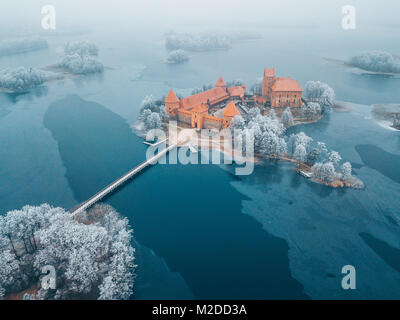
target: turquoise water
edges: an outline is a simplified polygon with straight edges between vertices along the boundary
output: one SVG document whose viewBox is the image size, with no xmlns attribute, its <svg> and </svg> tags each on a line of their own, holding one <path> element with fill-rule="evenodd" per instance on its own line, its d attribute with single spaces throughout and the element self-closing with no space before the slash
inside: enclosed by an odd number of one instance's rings
<svg viewBox="0 0 400 320">
<path fill-rule="evenodd" d="M 49 84 L 46 89 L 19 96 L 0 95 L 0 213 L 29 204 L 36 205 L 45 202 L 68 209 L 85 199 L 145 158 L 145 147 L 129 128 L 137 116 L 141 100 L 148 94 L 158 97 L 173 87 L 178 93 L 187 94 L 192 88 L 215 81 L 222 74 L 226 80 L 241 78 L 249 85 L 260 76 L 265 66 L 274 66 L 280 76 L 290 75 L 304 85 L 307 80 L 324 80 L 336 90 L 338 100 L 354 101 L 351 112 L 334 112 L 317 123 L 294 128 L 290 131 L 302 130 L 316 140 L 323 141 L 332 149 L 339 151 L 344 159 L 353 163 L 355 173 L 366 185 L 366 190 L 336 190 L 307 181 L 295 173 L 291 164 L 269 162 L 259 166 L 251 176 L 238 178 L 219 166 L 154 166 L 106 200 L 131 221 L 138 247 L 138 280 L 135 298 L 330 298 L 399 298 L 400 275 L 397 270 L 396 255 L 388 253 L 398 251 L 400 192 L 397 170 L 400 152 L 400 133 L 380 127 L 371 117 L 369 104 L 400 101 L 400 79 L 357 75 L 324 63 L 324 56 L 343 59 L 362 50 L 380 48 L 396 53 L 400 51 L 392 34 L 383 29 L 367 36 L 360 34 L 325 33 L 320 30 L 282 30 L 266 31 L 264 40 L 236 44 L 232 50 L 195 54 L 189 63 L 177 67 L 160 63 L 166 56 L 160 36 L 164 30 L 154 30 L 150 39 L 131 34 L 129 41 L 110 32 L 94 32 L 84 36 L 51 38 L 49 50 L 9 57 L 0 58 L 0 68 L 22 65 L 40 67 L 59 60 L 64 42 L 73 39 L 87 39 L 98 43 L 101 60 L 109 67 L 104 74 Z M 350 292 L 341 289 L 341 267 L 347 264 L 355 265 L 357 272 L 357 290 Z"/>
</svg>

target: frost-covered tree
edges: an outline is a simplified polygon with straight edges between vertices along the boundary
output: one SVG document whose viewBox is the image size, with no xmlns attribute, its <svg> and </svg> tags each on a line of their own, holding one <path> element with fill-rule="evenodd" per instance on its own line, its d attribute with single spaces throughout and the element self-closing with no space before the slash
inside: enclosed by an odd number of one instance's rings
<svg viewBox="0 0 400 320">
<path fill-rule="evenodd" d="M 187 52 L 181 49 L 177 49 L 179 50 L 176 50 L 169 52 L 167 58 L 167 62 L 171 64 L 176 64 L 185 62 L 189 60 L 190 58 Z"/>
<path fill-rule="evenodd" d="M 116 211 L 109 206 L 99 205 L 94 208 L 75 217 L 61 208 L 53 208 L 48 205 L 37 207 L 26 206 L 21 210 L 12 211 L 0 218 L 0 295 L 21 291 L 31 287 L 37 283 L 43 266 L 52 265 L 56 271 L 56 289 L 40 288 L 34 299 L 71 299 L 76 298 L 127 299 L 132 294 L 135 268 L 134 261 L 134 250 L 131 244 L 132 231 L 126 218 L 122 218 Z M 108 289 L 113 288 L 112 293 Z"/>
<path fill-rule="evenodd" d="M 11 289 L 14 286 L 18 288 L 21 285 L 20 264 L 16 256 L 10 246 L 8 239 L 4 238 L 0 238 L 0 248 L 2 249 L 0 252 L 0 301 L 5 293 Z"/>
<path fill-rule="evenodd" d="M 337 167 L 342 159 L 342 158 L 339 153 L 335 151 L 331 151 L 329 154 L 328 161 L 333 163 L 335 167 Z"/>
<path fill-rule="evenodd" d="M 97 56 L 98 54 L 98 49 L 96 45 L 92 43 L 85 41 L 72 41 L 74 42 L 69 42 L 65 44 L 64 49 L 65 54 L 68 55 L 72 55 L 77 54 L 81 56 Z"/>
<path fill-rule="evenodd" d="M 75 74 L 86 74 L 102 72 L 104 68 L 103 64 L 95 58 L 91 56 L 82 55 L 76 54 L 67 55 L 65 56 L 59 66 L 66 69 Z"/>
<path fill-rule="evenodd" d="M 296 145 L 295 150 L 293 154 L 293 158 L 297 160 L 299 162 L 304 162 L 306 159 L 307 155 L 307 151 L 305 145 L 301 144 L 297 144 L 299 145 Z"/>
<path fill-rule="evenodd" d="M 285 109 L 281 116 L 281 120 L 283 124 L 286 128 L 290 127 L 294 125 L 294 121 L 292 113 L 289 107 Z"/>
<path fill-rule="evenodd" d="M 39 50 L 48 48 L 48 44 L 47 40 L 39 37 L 28 37 L 30 38 L 7 39 L 0 41 L 0 56 L 16 54 Z"/>
<path fill-rule="evenodd" d="M 337 177 L 337 174 L 334 166 L 332 162 L 328 162 L 324 163 L 317 162 L 317 163 L 313 165 L 312 170 L 314 177 L 322 181 L 326 182 L 330 182 L 334 181 Z"/>
<path fill-rule="evenodd" d="M 274 109 L 271 109 L 268 114 L 269 117 L 273 120 L 277 120 L 277 118 L 276 113 Z"/>
<path fill-rule="evenodd" d="M 157 129 L 162 127 L 162 123 L 167 119 L 167 116 L 165 106 L 162 100 L 157 100 L 151 95 L 144 98 L 141 104 L 140 109 L 140 113 L 138 119 L 139 123 L 143 123 L 143 129 L 146 130 Z"/>
<path fill-rule="evenodd" d="M 393 55 L 387 52 L 379 51 L 372 51 L 368 52 L 365 52 L 355 56 L 350 59 L 348 63 L 353 66 L 369 71 L 377 72 L 398 73 L 400 72 L 400 58 Z"/>
<path fill-rule="evenodd" d="M 189 51 L 206 51 L 224 49 L 230 49 L 232 41 L 229 35 L 221 33 L 215 32 L 205 32 L 197 34 L 193 33 L 182 33 L 170 32 L 165 35 L 165 45 L 168 50 L 176 50 L 181 49 Z"/>
<path fill-rule="evenodd" d="M 301 108 L 301 112 L 302 116 L 308 120 L 312 120 L 316 118 L 321 115 L 321 111 L 322 112 L 320 104 L 316 102 L 308 102 L 310 103 L 303 104 Z"/>
<path fill-rule="evenodd" d="M 254 150 L 261 153 L 267 157 L 274 158 L 279 156 L 286 152 L 286 143 L 282 136 L 285 131 L 285 129 L 282 123 L 281 124 L 273 113 L 266 116 L 261 115 L 259 108 L 252 108 L 247 115 L 247 124 L 246 128 L 253 131 L 254 135 Z"/>
<path fill-rule="evenodd" d="M 244 130 L 246 124 L 244 118 L 242 116 L 238 115 L 232 119 L 229 127 L 233 130 L 238 129 Z"/>
<path fill-rule="evenodd" d="M 275 134 L 271 131 L 266 131 L 262 133 L 260 144 L 260 152 L 265 156 L 269 158 L 276 158 L 286 153 L 287 149 L 286 142 L 283 138 Z"/>
<path fill-rule="evenodd" d="M 317 161 L 321 161 L 323 160 L 325 155 L 327 154 L 328 150 L 325 143 L 321 142 L 317 142 L 317 146 L 315 147 L 308 153 L 307 158 L 306 160 L 307 164 L 312 165 L 316 163 Z"/>
<path fill-rule="evenodd" d="M 261 115 L 260 109 L 256 107 L 250 109 L 246 116 L 246 121 L 249 122 L 253 121 L 254 119 L 260 115 Z"/>
<path fill-rule="evenodd" d="M 165 109 L 164 103 L 163 99 L 156 99 L 152 96 L 154 95 L 147 95 L 142 101 L 140 107 L 140 111 L 141 113 L 145 110 L 147 109 L 153 112 L 155 112 L 161 114 L 163 110 L 163 108 Z"/>
<path fill-rule="evenodd" d="M 307 136 L 304 132 L 299 132 L 301 133 L 290 135 L 288 144 L 293 155 L 298 146 L 301 145 L 303 146 L 307 153 L 310 145 L 313 140 L 311 137 Z"/>
<path fill-rule="evenodd" d="M 156 129 L 157 129 L 161 128 L 162 124 L 161 118 L 159 114 L 154 112 L 152 112 L 144 119 L 144 123 L 147 130 Z M 148 110 L 147 108 L 146 110 Z"/>
<path fill-rule="evenodd" d="M 343 179 L 347 180 L 351 178 L 352 178 L 352 166 L 349 162 L 345 162 L 342 166 L 341 168 Z"/>
<path fill-rule="evenodd" d="M 78 42 L 69 42 L 65 45 L 64 49 L 65 55 L 62 61 L 58 65 L 59 67 L 64 68 L 75 74 L 86 74 L 102 72 L 104 68 L 103 64 L 97 60 L 98 51 L 97 46 L 93 44 L 85 41 L 80 41 Z"/>
<path fill-rule="evenodd" d="M 324 113 L 330 110 L 333 104 L 335 99 L 335 95 L 334 91 L 331 87 L 326 84 L 319 81 L 308 81 L 306 84 L 303 97 L 311 102 L 319 103 L 322 112 Z"/>
<path fill-rule="evenodd" d="M 16 92 L 21 92 L 42 85 L 46 81 L 46 77 L 44 73 L 38 70 L 30 68 L 20 67 L 15 70 L 0 70 L 0 87 Z"/>
</svg>

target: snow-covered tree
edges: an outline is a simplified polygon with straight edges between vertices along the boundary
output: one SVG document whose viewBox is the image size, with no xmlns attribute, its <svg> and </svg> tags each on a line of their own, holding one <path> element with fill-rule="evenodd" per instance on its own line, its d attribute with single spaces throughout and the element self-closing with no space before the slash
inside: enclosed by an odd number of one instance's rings
<svg viewBox="0 0 400 320">
<path fill-rule="evenodd" d="M 273 120 L 277 120 L 277 118 L 276 113 L 274 109 L 271 109 L 268 114 L 269 117 Z"/>
<path fill-rule="evenodd" d="M 157 129 L 161 128 L 162 124 L 161 118 L 159 114 L 154 112 L 152 112 L 147 116 L 149 117 L 145 118 L 144 123 L 147 130 L 156 129 Z M 146 110 L 148 110 L 147 108 Z"/>
<path fill-rule="evenodd" d="M 299 162 L 303 162 L 305 161 L 307 156 L 307 152 L 306 147 L 302 144 L 298 144 L 297 146 L 296 144 L 295 150 L 293 154 L 293 158 L 297 160 Z"/>
<path fill-rule="evenodd" d="M 21 284 L 20 277 L 20 264 L 15 255 L 9 248 L 7 240 L 3 238 L 0 242 L 0 247 L 3 251 L 0 251 L 0 301 L 5 293 L 11 289 L 14 286 L 18 288 Z"/>
<path fill-rule="evenodd" d="M 368 71 L 379 72 L 397 73 L 400 72 L 400 58 L 391 54 L 387 52 L 379 51 L 371 51 L 369 52 L 365 52 L 355 56 L 350 59 L 349 64 L 351 65 Z"/>
<path fill-rule="evenodd" d="M 310 103 L 303 104 L 301 108 L 301 112 L 302 116 L 308 120 L 312 120 L 316 118 L 321 115 L 321 111 L 322 112 L 320 104 L 316 102 L 308 102 Z"/>
<path fill-rule="evenodd" d="M 310 143 L 314 140 L 310 137 L 308 136 L 303 132 L 299 132 L 301 133 L 290 135 L 289 140 L 289 144 L 291 152 L 294 154 L 295 150 L 296 150 L 297 146 L 302 145 L 306 151 L 307 153 L 310 145 Z"/>
<path fill-rule="evenodd" d="M 342 159 L 342 158 L 339 153 L 335 151 L 331 151 L 329 154 L 328 160 L 333 163 L 335 167 L 337 167 Z"/>
<path fill-rule="evenodd" d="M 176 64 L 185 62 L 189 60 L 190 58 L 187 52 L 181 49 L 180 49 L 169 52 L 167 58 L 167 62 L 171 64 Z"/>
<path fill-rule="evenodd" d="M 285 130 L 284 126 L 273 115 L 263 116 L 258 108 L 252 108 L 247 115 L 248 124 L 247 122 L 247 129 L 252 130 L 254 134 L 255 151 L 264 153 L 269 156 L 275 157 L 277 152 L 271 152 L 265 150 L 270 150 L 271 146 L 270 144 L 276 144 L 277 150 L 286 149 L 286 142 L 283 146 L 282 140 L 278 138 L 280 138 Z M 273 134 L 276 138 L 271 138 Z"/>
<path fill-rule="evenodd" d="M 317 162 L 317 163 L 313 165 L 312 170 L 314 177 L 321 180 L 322 181 L 326 182 L 330 182 L 334 181 L 337 177 L 337 174 L 334 166 L 332 162 L 320 163 L 322 162 Z"/>
<path fill-rule="evenodd" d="M 347 180 L 351 178 L 352 178 L 352 166 L 349 162 L 345 162 L 342 166 L 341 168 L 343 179 Z"/>
<path fill-rule="evenodd" d="M 247 122 L 250 122 L 254 120 L 257 116 L 261 115 L 260 109 L 256 107 L 252 108 L 251 108 L 247 114 L 246 117 Z"/>
<path fill-rule="evenodd" d="M 293 126 L 294 124 L 293 116 L 291 111 L 289 107 L 285 109 L 281 116 L 281 120 L 283 124 L 286 128 Z"/>
<path fill-rule="evenodd" d="M 75 74 L 88 74 L 93 73 L 102 72 L 104 68 L 103 64 L 95 58 L 91 56 L 81 55 L 76 53 L 65 56 L 59 66 L 66 69 Z"/>
<path fill-rule="evenodd" d="M 335 95 L 334 91 L 331 87 L 326 84 L 319 81 L 308 81 L 306 84 L 303 97 L 311 102 L 315 102 L 319 103 L 322 113 L 326 112 L 330 110 L 333 104 L 335 99 Z"/>
<path fill-rule="evenodd" d="M 0 70 L 0 87 L 11 90 L 15 92 L 21 92 L 42 85 L 46 80 L 45 74 L 38 70 L 30 68 L 20 67 L 15 70 Z"/>
<path fill-rule="evenodd" d="M 81 56 L 97 56 L 98 54 L 98 49 L 96 45 L 92 43 L 85 41 L 72 41 L 74 42 L 69 42 L 65 44 L 64 49 L 65 54 L 68 55 L 72 55 L 77 54 Z"/>
<path fill-rule="evenodd" d="M 161 114 L 162 112 L 163 107 L 165 108 L 163 99 L 156 99 L 152 96 L 154 95 L 147 95 L 142 101 L 140 107 L 140 111 L 141 113 L 145 110 L 147 109 L 151 111 L 151 112 L 155 112 Z"/>
<path fill-rule="evenodd" d="M 265 156 L 269 158 L 276 158 L 286 153 L 287 149 L 286 143 L 284 139 L 270 131 L 266 131 L 262 133 L 260 144 L 260 152 Z"/>
<path fill-rule="evenodd" d="M 242 116 L 238 115 L 231 120 L 230 127 L 230 129 L 234 130 L 237 129 L 244 129 L 246 124 L 244 118 Z"/>
<path fill-rule="evenodd" d="M 69 42 L 65 45 L 64 49 L 65 55 L 62 61 L 58 65 L 59 67 L 64 68 L 75 74 L 88 74 L 93 73 L 102 72 L 104 68 L 103 64 L 97 60 L 98 48 L 94 44 L 84 41 L 79 41 L 77 42 Z"/>
<path fill-rule="evenodd" d="M 316 163 L 318 161 L 322 161 L 324 157 L 327 153 L 328 151 L 325 143 L 321 142 L 317 142 L 317 146 L 315 147 L 308 153 L 307 158 L 306 160 L 307 164 L 312 165 Z"/>
<path fill-rule="evenodd" d="M 134 250 L 131 244 L 132 231 L 126 218 L 122 218 L 111 206 L 99 205 L 90 210 L 75 217 L 61 208 L 53 208 L 48 205 L 37 207 L 27 206 L 19 210 L 12 211 L 0 218 L 0 295 L 16 292 L 27 289 L 37 282 L 42 271 L 42 267 L 50 265 L 56 269 L 56 290 L 40 287 L 35 299 L 68 299 L 75 298 L 128 299 L 132 293 L 134 280 Z M 113 288 L 111 293 L 109 288 Z"/>
<path fill-rule="evenodd" d="M 205 32 L 197 34 L 193 33 L 182 33 L 170 32 L 165 35 L 165 45 L 168 50 L 176 50 L 181 49 L 189 51 L 206 51 L 222 49 L 230 49 L 232 41 L 229 35 L 218 32 Z"/>
<path fill-rule="evenodd" d="M 147 95 L 143 100 L 140 107 L 140 113 L 138 119 L 138 123 L 143 128 L 140 130 L 146 130 L 157 129 L 162 127 L 162 123 L 167 120 L 167 115 L 164 103 L 161 98 L 157 100 L 151 95 Z"/>
</svg>

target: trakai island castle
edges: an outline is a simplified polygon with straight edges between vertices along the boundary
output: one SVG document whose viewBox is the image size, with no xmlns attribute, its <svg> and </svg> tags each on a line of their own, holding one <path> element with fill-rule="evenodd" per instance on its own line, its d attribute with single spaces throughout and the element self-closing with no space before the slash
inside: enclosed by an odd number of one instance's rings
<svg viewBox="0 0 400 320">
<path fill-rule="evenodd" d="M 289 107 L 294 108 L 299 108 L 302 103 L 302 89 L 297 81 L 288 77 L 280 78 L 275 76 L 275 70 L 266 68 L 264 72 L 261 94 L 250 95 L 246 95 L 246 85 L 228 87 L 221 76 L 218 80 L 214 88 L 183 98 L 180 101 L 172 89 L 165 100 L 165 105 L 167 114 L 178 121 L 186 124 L 193 128 L 202 129 L 218 129 L 227 128 L 234 117 L 248 112 L 248 107 L 257 105 L 260 107 L 283 108 Z"/>
</svg>

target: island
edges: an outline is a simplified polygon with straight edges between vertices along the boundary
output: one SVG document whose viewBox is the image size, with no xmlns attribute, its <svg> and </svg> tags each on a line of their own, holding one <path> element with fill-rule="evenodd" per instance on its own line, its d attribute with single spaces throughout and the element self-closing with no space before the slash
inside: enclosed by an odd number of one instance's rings
<svg viewBox="0 0 400 320">
<path fill-rule="evenodd" d="M 285 134 L 288 128 L 295 125 L 314 122 L 322 118 L 324 114 L 330 111 L 334 101 L 334 91 L 328 85 L 318 81 L 307 82 L 304 92 L 297 80 L 286 77 L 277 77 L 273 68 L 265 68 L 262 80 L 252 87 L 252 92 L 248 92 L 245 84 L 238 81 L 226 82 L 221 76 L 214 86 L 207 86 L 193 91 L 193 94 L 187 97 L 179 97 L 172 88 L 165 98 L 157 100 L 150 96 L 143 100 L 139 117 L 133 128 L 136 133 L 144 137 L 149 130 L 166 129 L 171 121 L 177 122 L 179 131 L 189 130 L 193 132 L 190 144 L 200 148 L 209 148 L 216 149 L 228 156 L 246 153 L 245 160 L 249 161 L 246 151 L 254 154 L 253 161 L 260 162 L 264 159 L 295 162 L 295 170 L 305 177 L 331 187 L 341 187 L 364 188 L 363 183 L 352 175 L 352 168 L 349 162 L 341 164 L 342 158 L 337 151 L 327 149 L 325 143 L 313 140 L 302 132 L 289 135 Z M 205 133 L 210 136 L 230 134 L 230 143 L 214 141 L 210 144 L 210 139 L 204 139 Z"/>
</svg>

